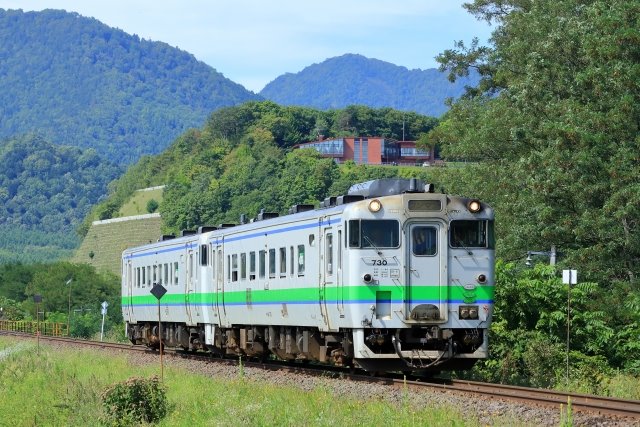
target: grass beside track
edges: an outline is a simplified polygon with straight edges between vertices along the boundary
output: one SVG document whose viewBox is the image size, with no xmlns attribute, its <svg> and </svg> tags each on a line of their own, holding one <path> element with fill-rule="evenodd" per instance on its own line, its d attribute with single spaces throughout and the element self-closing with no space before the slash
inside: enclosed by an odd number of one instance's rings
<svg viewBox="0 0 640 427">
<path fill-rule="evenodd" d="M 478 421 L 465 416 L 451 408 L 416 408 L 406 402 L 396 404 L 380 400 L 360 400 L 333 395 L 330 390 L 318 389 L 313 391 L 256 382 L 240 377 L 231 381 L 212 378 L 165 367 L 164 381 L 170 406 L 169 413 L 159 426 L 220 426 L 254 425 L 265 426 L 296 425 L 323 425 L 350 426 L 376 424 L 400 426 L 435 425 L 479 425 Z M 102 393 L 109 385 L 133 377 L 150 377 L 158 373 L 158 366 L 143 367 L 130 364 L 125 355 L 107 355 L 95 350 L 60 350 L 41 344 L 39 354 L 35 342 L 26 343 L 6 337 L 0 338 L 0 425 L 20 426 L 100 425 L 104 415 L 102 405 Z"/>
</svg>

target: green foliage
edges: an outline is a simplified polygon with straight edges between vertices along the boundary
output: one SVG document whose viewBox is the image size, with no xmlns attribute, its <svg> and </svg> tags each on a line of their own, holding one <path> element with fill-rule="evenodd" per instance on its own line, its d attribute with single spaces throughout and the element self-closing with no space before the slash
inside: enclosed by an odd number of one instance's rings
<svg viewBox="0 0 640 427">
<path fill-rule="evenodd" d="M 146 209 L 148 213 L 153 213 L 158 209 L 159 205 L 159 204 L 155 199 L 151 199 L 147 202 L 146 207 Z"/>
<path fill-rule="evenodd" d="M 107 425 L 118 426 L 137 425 L 141 423 L 156 423 L 164 418 L 168 410 L 168 402 L 166 396 L 166 389 L 156 376 L 149 379 L 141 378 L 130 378 L 126 381 L 114 384 L 103 393 L 103 404 L 105 408 Z"/>
<path fill-rule="evenodd" d="M 23 320 L 25 316 L 19 303 L 15 301 L 4 296 L 0 296 L 0 308 L 3 308 L 0 312 L 0 320 L 4 320 L 17 321 Z"/>
<path fill-rule="evenodd" d="M 62 144 L 89 147 L 121 164 L 131 164 L 145 154 L 159 152 L 178 136 L 191 127 L 200 126 L 210 112 L 220 107 L 237 104 L 258 97 L 187 53 L 164 43 L 141 39 L 105 25 L 94 19 L 58 10 L 46 10 L 39 12 L 24 12 L 20 10 L 0 10 L 0 32 L 3 36 L 0 52 L 3 62 L 3 77 L 0 81 L 0 102 L 3 119 L 0 123 L 0 138 L 36 130 L 49 140 Z"/>
<path fill-rule="evenodd" d="M 469 68 L 478 70 L 482 79 L 480 86 L 454 105 L 431 136 L 432 141 L 442 145 L 444 157 L 479 161 L 476 165 L 448 182 L 450 190 L 482 197 L 496 208 L 498 223 L 499 253 L 507 259 L 517 259 L 527 250 L 539 250 L 553 244 L 562 252 L 562 262 L 579 270 L 582 277 L 610 288 L 617 282 L 637 283 L 640 272 L 640 184 L 637 165 L 640 146 L 637 118 L 640 114 L 640 66 L 639 14 L 636 3 L 621 0 L 557 1 L 497 1 L 477 0 L 466 6 L 477 17 L 496 24 L 491 47 L 458 45 L 440 55 L 441 68 L 450 70 L 453 79 L 466 73 Z"/>
<path fill-rule="evenodd" d="M 66 323 L 69 310 L 69 301 L 71 304 L 71 335 L 89 338 L 101 329 L 100 303 L 108 301 L 109 307 L 105 325 L 105 330 L 122 323 L 122 314 L 120 308 L 120 279 L 111 273 L 98 273 L 92 266 L 85 264 L 72 264 L 65 261 L 49 264 L 34 264 L 30 265 L 14 264 L 0 265 L 0 305 L 4 310 L 4 316 L 10 320 L 34 319 L 35 307 L 32 296 L 37 293 L 42 296 L 41 310 L 46 313 L 47 321 Z"/>
<path fill-rule="evenodd" d="M 636 349 L 640 342 L 640 335 L 630 333 L 637 325 L 627 329 L 617 329 L 616 306 L 606 306 L 607 297 L 595 283 L 581 283 L 571 287 L 569 302 L 567 285 L 563 284 L 555 267 L 536 263 L 533 268 L 498 261 L 496 270 L 495 308 L 490 333 L 491 358 L 476 365 L 471 376 L 496 382 L 555 388 L 566 388 L 591 393 L 601 393 L 613 373 L 613 368 L 626 368 L 630 374 L 636 374 L 634 360 L 624 348 Z M 570 306 L 569 375 L 567 379 L 567 316 L 568 302 Z"/>
<path fill-rule="evenodd" d="M 112 216 L 136 189 L 167 183 L 159 209 L 165 224 L 165 231 L 173 232 L 206 224 L 215 225 L 224 222 L 237 222 L 241 214 L 255 216 L 262 209 L 285 213 L 293 203 L 314 203 L 330 195 L 344 193 L 352 183 L 377 177 L 406 176 L 426 177 L 425 171 L 414 168 L 410 172 L 402 168 L 347 167 L 343 173 L 330 159 L 323 159 L 317 153 L 307 150 L 285 151 L 296 144 L 316 139 L 318 130 L 328 137 L 345 133 L 375 135 L 401 139 L 403 119 L 407 139 L 415 138 L 431 129 L 436 123 L 435 119 L 412 113 L 402 113 L 388 108 L 376 109 L 358 106 L 324 112 L 298 107 L 282 107 L 269 101 L 246 103 L 239 106 L 220 109 L 212 113 L 203 130 L 191 130 L 179 137 L 168 150 L 157 156 L 144 158 L 111 186 L 112 195 L 94 208 L 83 224 L 83 230 L 87 229 L 92 219 Z"/>
<path fill-rule="evenodd" d="M 445 101 L 449 98 L 456 98 L 463 94 L 465 85 L 475 85 L 479 79 L 475 73 L 456 82 L 448 82 L 446 74 L 434 69 L 422 70 L 411 70 L 382 61 L 352 54 L 345 55 L 328 59 L 319 64 L 314 64 L 295 74 L 289 73 L 280 76 L 265 86 L 259 95 L 283 105 L 301 105 L 324 110 L 328 109 L 343 108 L 349 105 L 365 105 L 373 108 L 392 107 L 399 110 L 412 111 L 432 116 L 438 116 L 445 112 L 447 108 Z"/>
<path fill-rule="evenodd" d="M 20 261 L 25 262 L 52 260 L 69 255 L 78 242 L 74 229 L 90 210 L 92 204 L 105 194 L 108 183 L 120 173 L 120 168 L 101 157 L 92 148 L 84 151 L 77 148 L 54 145 L 33 134 L 5 141 L 0 145 L 0 248 L 0 262 Z"/>
</svg>

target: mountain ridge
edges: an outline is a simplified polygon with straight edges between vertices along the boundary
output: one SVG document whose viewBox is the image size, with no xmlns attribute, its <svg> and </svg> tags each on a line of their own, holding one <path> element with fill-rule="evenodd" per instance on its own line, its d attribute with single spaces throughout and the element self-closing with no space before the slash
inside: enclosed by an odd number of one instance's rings
<svg viewBox="0 0 640 427">
<path fill-rule="evenodd" d="M 332 109 L 343 108 L 349 105 L 366 105 L 373 108 L 388 107 L 405 111 L 412 111 L 432 116 L 440 116 L 448 109 L 445 103 L 445 99 L 460 97 L 464 92 L 465 86 L 472 86 L 478 83 L 478 76 L 472 73 L 470 77 L 458 79 L 455 83 L 449 82 L 445 73 L 435 69 L 413 69 L 357 54 L 348 53 L 337 57 L 329 58 L 319 63 L 315 63 L 296 73 L 286 73 L 269 82 L 258 94 L 282 105 L 292 105 L 323 109 Z"/>
</svg>

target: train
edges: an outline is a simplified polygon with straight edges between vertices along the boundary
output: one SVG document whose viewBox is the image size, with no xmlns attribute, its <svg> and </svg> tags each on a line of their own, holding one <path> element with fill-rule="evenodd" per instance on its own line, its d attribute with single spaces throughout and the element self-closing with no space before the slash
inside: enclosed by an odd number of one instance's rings
<svg viewBox="0 0 640 427">
<path fill-rule="evenodd" d="M 310 362 L 360 369 L 371 372 L 433 372 L 468 369 L 489 355 L 488 332 L 492 318 L 495 268 L 494 209 L 477 199 L 435 193 L 433 185 L 414 179 L 380 179 L 352 185 L 345 195 L 327 198 L 318 205 L 293 205 L 286 215 L 262 211 L 250 221 L 243 214 L 238 224 L 222 224 L 160 237 L 157 242 L 127 249 L 122 254 L 122 309 L 128 339 L 136 345 L 173 347 L 190 351 L 206 351 L 217 355 Z"/>
</svg>

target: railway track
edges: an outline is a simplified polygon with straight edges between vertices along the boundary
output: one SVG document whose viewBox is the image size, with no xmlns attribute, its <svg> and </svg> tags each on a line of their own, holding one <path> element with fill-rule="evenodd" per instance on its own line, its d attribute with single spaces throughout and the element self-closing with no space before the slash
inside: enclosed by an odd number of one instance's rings
<svg viewBox="0 0 640 427">
<path fill-rule="evenodd" d="M 422 391 L 429 389 L 449 392 L 475 394 L 486 399 L 507 400 L 524 404 L 558 408 L 571 405 L 572 411 L 579 412 L 585 411 L 607 417 L 621 417 L 632 421 L 632 424 L 640 423 L 640 401 L 564 392 L 551 390 L 458 380 L 426 379 L 409 379 L 397 376 L 376 376 L 350 371 L 346 369 L 308 364 L 279 362 L 275 361 L 259 362 L 242 360 L 243 366 L 267 370 L 281 370 L 310 375 L 334 376 L 353 381 L 362 381 L 387 385 L 392 387 Z M 80 340 L 63 337 L 52 337 L 44 336 L 39 339 L 43 341 L 65 343 L 131 352 L 159 353 L 144 347 L 115 343 Z M 238 365 L 238 359 L 222 359 L 203 353 L 194 353 L 172 350 L 164 351 L 166 357 L 177 357 L 209 362 L 224 363 L 234 367 Z M 36 339 L 32 334 L 0 331 L 0 335 L 8 335 L 31 339 Z"/>
</svg>

